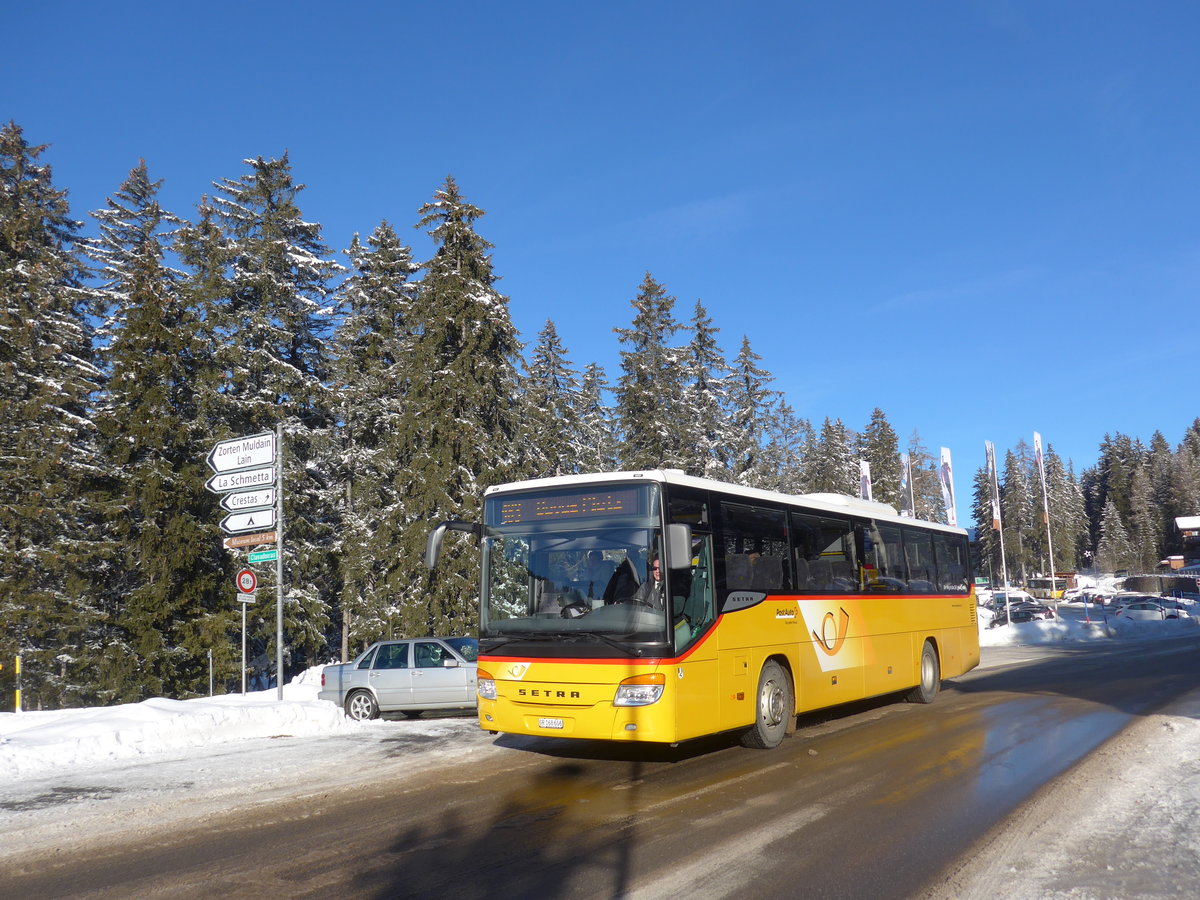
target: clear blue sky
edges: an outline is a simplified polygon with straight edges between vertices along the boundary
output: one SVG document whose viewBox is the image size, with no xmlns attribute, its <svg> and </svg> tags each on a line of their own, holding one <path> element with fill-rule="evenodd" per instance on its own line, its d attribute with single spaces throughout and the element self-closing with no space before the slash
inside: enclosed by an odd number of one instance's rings
<svg viewBox="0 0 1200 900">
<path fill-rule="evenodd" d="M 952 448 L 960 504 L 966 505 L 986 439 L 1003 451 L 1037 431 L 1079 470 L 1093 464 L 1106 431 L 1148 439 L 1159 428 L 1174 446 L 1199 410 L 1194 375 L 1199 346 L 1200 5 L 1188 2 L 607 3 L 90 3 L 10 4 L 0 72 L 0 118 L 17 120 L 31 143 L 47 143 L 58 186 L 68 188 L 76 219 L 101 206 L 141 157 L 164 183 L 163 204 L 189 218 L 214 179 L 241 177 L 244 157 L 290 153 L 305 213 L 338 251 L 386 217 L 427 256 L 428 240 L 409 226 L 448 172 L 487 216 L 480 221 L 517 326 L 528 343 L 552 317 L 577 367 L 596 360 L 616 379 L 620 347 L 611 328 L 630 323 L 630 301 L 648 270 L 678 298 L 678 317 L 687 320 L 698 297 L 709 308 L 731 359 L 745 333 L 798 413 L 818 426 L 827 415 L 860 430 L 878 405 L 905 442 L 915 427 L 930 450 Z"/>
</svg>

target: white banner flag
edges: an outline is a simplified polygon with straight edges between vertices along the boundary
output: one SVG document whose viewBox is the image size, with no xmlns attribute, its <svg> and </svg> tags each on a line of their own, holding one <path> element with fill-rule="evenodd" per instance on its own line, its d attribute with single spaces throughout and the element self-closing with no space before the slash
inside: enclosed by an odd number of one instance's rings
<svg viewBox="0 0 1200 900">
<path fill-rule="evenodd" d="M 868 501 L 873 500 L 871 478 L 870 463 L 865 460 L 860 460 L 860 498 Z"/>
<path fill-rule="evenodd" d="M 947 524 L 957 528 L 957 522 L 950 448 L 942 447 L 940 451 L 939 479 L 941 483 L 944 502 L 946 509 Z"/>
<path fill-rule="evenodd" d="M 993 443 L 989 441 L 985 441 L 986 458 L 991 489 L 991 499 L 993 523 L 992 528 L 997 531 L 1001 531 L 1001 512 L 997 470 L 996 468 L 995 451 Z"/>
</svg>

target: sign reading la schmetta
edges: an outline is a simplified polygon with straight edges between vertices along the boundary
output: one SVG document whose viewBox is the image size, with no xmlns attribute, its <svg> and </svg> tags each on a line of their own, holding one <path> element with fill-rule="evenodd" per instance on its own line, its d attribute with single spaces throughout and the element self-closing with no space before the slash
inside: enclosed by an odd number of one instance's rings
<svg viewBox="0 0 1200 900">
<path fill-rule="evenodd" d="M 262 467 L 215 474 L 207 481 L 205 486 L 209 491 L 220 494 L 252 488 L 268 487 L 276 483 L 276 468 L 272 465 Z"/>
<path fill-rule="evenodd" d="M 210 452 L 206 462 L 215 473 L 222 473 L 268 465 L 275 461 L 275 436 L 273 432 L 263 432 L 250 436 L 231 439 L 217 443 Z"/>
</svg>

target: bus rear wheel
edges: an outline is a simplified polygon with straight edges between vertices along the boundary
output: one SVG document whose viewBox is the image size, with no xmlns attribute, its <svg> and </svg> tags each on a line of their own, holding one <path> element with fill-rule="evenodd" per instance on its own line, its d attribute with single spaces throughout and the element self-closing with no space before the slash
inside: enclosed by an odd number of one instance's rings
<svg viewBox="0 0 1200 900">
<path fill-rule="evenodd" d="M 779 745 L 787 733 L 796 711 L 792 683 L 788 673 L 773 659 L 764 665 L 760 675 L 756 697 L 756 712 L 755 723 L 742 737 L 741 741 L 744 746 L 756 749 L 771 749 Z"/>
<path fill-rule="evenodd" d="M 920 683 L 907 694 L 906 698 L 909 702 L 918 703 L 932 703 L 940 690 L 940 665 L 936 651 L 931 641 L 924 642 L 920 666 Z"/>
</svg>

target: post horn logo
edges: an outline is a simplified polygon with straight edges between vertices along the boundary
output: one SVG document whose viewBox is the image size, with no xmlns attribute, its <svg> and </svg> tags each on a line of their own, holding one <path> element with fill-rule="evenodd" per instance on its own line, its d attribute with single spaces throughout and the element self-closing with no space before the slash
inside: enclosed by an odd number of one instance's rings
<svg viewBox="0 0 1200 900">
<path fill-rule="evenodd" d="M 850 615 L 844 608 L 839 610 L 839 614 L 836 618 L 833 612 L 826 613 L 822 620 L 819 634 L 814 630 L 812 634 L 818 645 L 828 656 L 835 656 L 839 651 L 847 638 Z"/>
<path fill-rule="evenodd" d="M 508 671 L 510 677 L 516 680 L 520 680 L 528 670 L 530 664 L 524 663 L 518 663 L 510 666 Z"/>
</svg>

